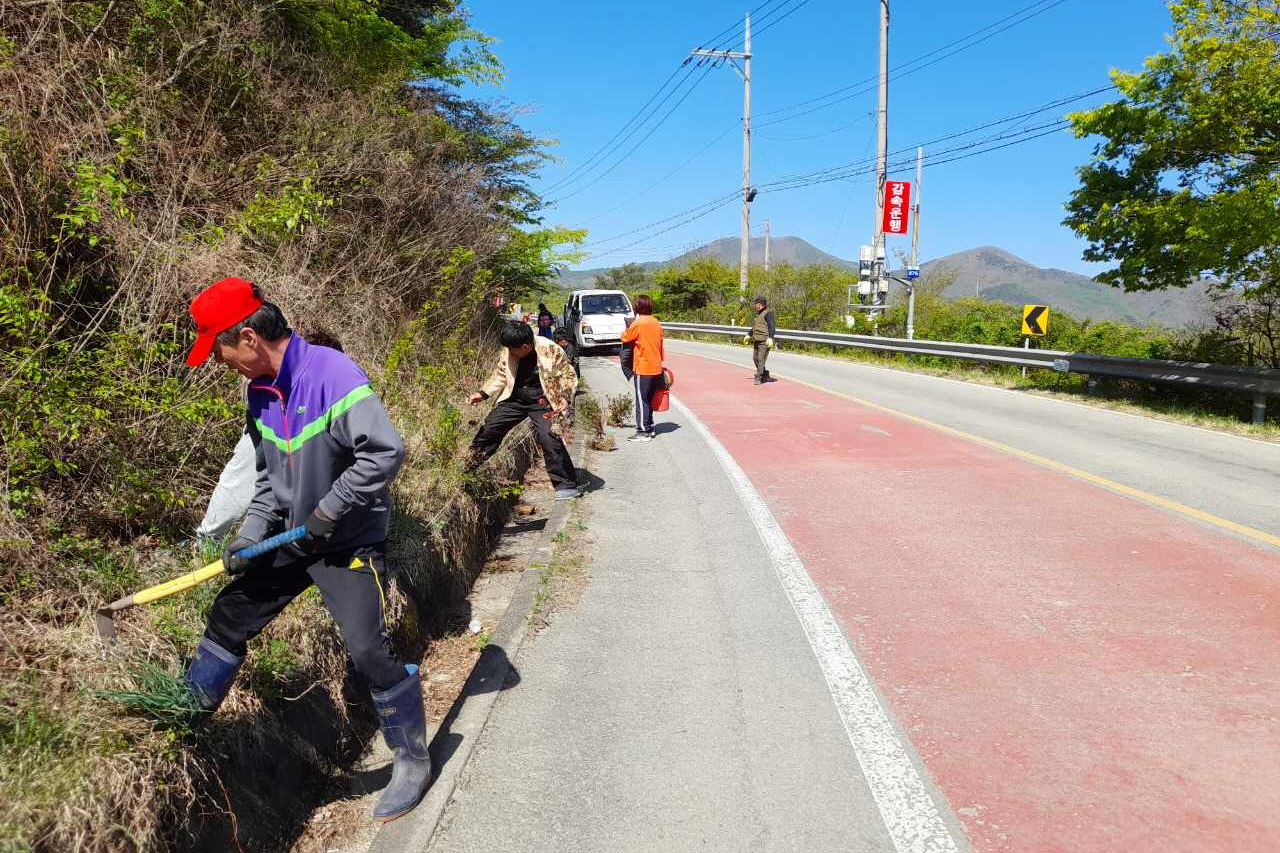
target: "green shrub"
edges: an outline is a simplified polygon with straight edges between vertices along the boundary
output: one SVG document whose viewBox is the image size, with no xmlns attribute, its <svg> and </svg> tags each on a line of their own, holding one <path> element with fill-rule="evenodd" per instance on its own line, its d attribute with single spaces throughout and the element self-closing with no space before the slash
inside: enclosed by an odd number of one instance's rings
<svg viewBox="0 0 1280 853">
<path fill-rule="evenodd" d="M 634 403 L 631 394 L 621 394 L 607 398 L 608 420 L 609 425 L 621 427 L 632 416 Z"/>
</svg>

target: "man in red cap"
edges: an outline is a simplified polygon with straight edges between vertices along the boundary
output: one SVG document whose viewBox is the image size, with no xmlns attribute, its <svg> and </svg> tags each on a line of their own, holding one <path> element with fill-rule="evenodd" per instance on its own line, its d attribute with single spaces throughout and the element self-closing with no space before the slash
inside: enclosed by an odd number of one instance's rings
<svg viewBox="0 0 1280 853">
<path fill-rule="evenodd" d="M 340 350 L 310 344 L 290 329 L 278 306 L 264 300 L 256 285 L 239 278 L 224 278 L 198 294 L 190 308 L 198 333 L 186 363 L 197 367 L 209 357 L 249 379 L 246 426 L 256 455 L 257 483 L 243 525 L 224 550 L 223 565 L 232 578 L 214 600 L 206 629 L 187 674 L 187 684 L 201 706 L 212 713 L 227 694 L 252 640 L 294 598 L 315 583 L 339 627 L 356 668 L 370 688 L 386 742 L 394 753 L 393 775 L 373 812 L 376 819 L 391 820 L 409 811 L 422 799 L 431 779 L 419 667 L 402 663 L 392 651 L 385 624 L 385 549 L 391 509 L 389 486 L 404 460 L 404 444 L 362 370 Z M 235 553 L 281 530 L 304 525 L 306 538 L 264 557 L 246 562 Z"/>
</svg>

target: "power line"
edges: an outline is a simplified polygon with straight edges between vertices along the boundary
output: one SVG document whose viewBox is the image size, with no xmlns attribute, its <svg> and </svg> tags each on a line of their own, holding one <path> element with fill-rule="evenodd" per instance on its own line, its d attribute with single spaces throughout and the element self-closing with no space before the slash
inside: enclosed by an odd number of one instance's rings
<svg viewBox="0 0 1280 853">
<path fill-rule="evenodd" d="M 976 132 L 1041 113 L 1114 89 L 1114 84 L 1080 93 L 1062 97 L 1036 108 L 1022 111 L 1002 118 L 993 120 L 962 130 L 900 148 L 889 152 L 889 157 L 914 151 L 918 147 L 928 148 L 939 143 L 966 136 Z M 871 161 L 863 159 L 806 173 L 781 178 L 774 182 L 803 178 L 810 175 L 827 174 L 834 170 L 858 166 Z"/>
<path fill-rule="evenodd" d="M 866 116 L 835 128 L 817 133 L 808 135 L 788 137 L 781 137 L 762 134 L 757 135 L 760 139 L 772 141 L 792 142 L 809 140 L 829 135 L 850 129 L 869 119 Z M 874 121 L 874 114 L 870 114 L 870 120 Z"/>
<path fill-rule="evenodd" d="M 731 131 L 737 129 L 733 124 L 723 130 L 705 145 L 679 165 L 635 194 L 611 208 L 607 210 L 581 221 L 581 225 L 586 225 L 622 208 L 639 198 L 670 178 L 683 169 L 711 148 Z"/>
<path fill-rule="evenodd" d="M 1067 119 L 1059 119 L 1052 122 L 1007 134 L 1001 134 L 984 139 L 932 153 L 927 165 L 931 167 L 1003 148 L 1049 135 L 1068 126 L 1071 122 Z M 852 178 L 869 172 L 875 167 L 850 165 L 780 180 L 758 187 L 763 191 L 781 191 Z M 915 160 L 908 158 L 889 164 L 889 169 L 898 169 L 912 165 Z M 1010 139 L 1014 141 L 977 151 L 971 150 L 992 142 Z M 963 156 L 945 158 L 945 155 L 964 151 L 972 152 Z"/>
<path fill-rule="evenodd" d="M 599 149 L 586 161 L 567 175 L 558 180 L 543 190 L 549 192 L 567 182 L 597 159 L 645 110 L 666 88 L 670 81 L 678 75 L 686 63 L 681 63 L 630 119 Z"/>
<path fill-rule="evenodd" d="M 598 183 L 611 173 L 653 135 L 657 130 L 687 99 L 710 71 L 712 67 L 708 67 L 703 70 L 702 75 L 696 78 L 693 83 L 684 94 L 648 131 L 642 138 L 603 172 L 587 183 L 568 193 L 547 203 L 555 204 L 577 195 Z M 674 88 L 668 98 L 679 90 Z"/>
<path fill-rule="evenodd" d="M 590 172 L 639 130 L 687 80 L 693 69 L 689 70 L 670 93 L 651 109 L 651 105 L 663 94 L 671 83 L 690 63 L 690 58 L 685 58 L 668 77 L 615 134 L 611 137 L 583 163 L 542 190 L 543 195 L 549 194 L 581 179 L 584 173 Z M 715 44 L 725 32 L 734 31 L 728 38 L 738 38 L 741 34 L 744 24 L 739 22 L 726 27 L 710 40 Z M 767 0 L 753 11 L 759 12 L 772 5 L 790 0 Z"/>
<path fill-rule="evenodd" d="M 930 141 L 920 144 L 926 146 L 1012 121 L 1042 112 L 1104 92 L 1113 90 L 1117 87 L 1113 84 L 1071 96 L 1068 96 L 1035 109 L 1013 115 Z M 867 120 L 866 116 L 842 126 L 815 134 L 795 137 L 778 137 L 761 135 L 760 138 L 776 141 L 802 141 L 828 135 L 852 128 Z"/>
<path fill-rule="evenodd" d="M 1034 18 L 1068 1 L 1066 0 L 1038 0 L 1014 13 L 891 69 L 890 73 L 899 78 L 915 73 L 980 44 L 1010 29 Z M 760 123 L 757 127 L 763 127 L 800 117 L 829 107 L 873 90 L 878 83 L 878 76 L 873 76 L 808 100 L 758 113 L 761 116 L 791 111 L 807 105 L 828 99 L 846 92 L 851 92 L 839 98 L 792 115 Z M 962 45 L 941 56 L 936 55 L 957 45 Z M 978 36 L 982 37 L 964 44 Z"/>
<path fill-rule="evenodd" d="M 740 193 L 735 194 L 717 205 L 645 237 L 618 248 L 624 249 L 644 243 L 656 236 L 673 230 L 725 207 L 735 202 Z M 607 253 L 591 254 L 586 257 L 588 258 L 607 255 Z"/>
<path fill-rule="evenodd" d="M 697 49 L 705 49 L 714 50 L 723 49 L 723 45 L 733 42 L 741 43 L 745 28 L 745 23 L 742 19 L 725 28 L 709 41 L 699 45 Z M 755 8 L 751 10 L 749 14 L 758 20 L 770 14 L 763 11 L 769 6 L 779 2 L 790 2 L 790 0 L 768 0 Z M 734 33 L 722 39 L 721 37 L 732 29 Z"/>
<path fill-rule="evenodd" d="M 891 73 L 911 66 L 972 38 L 1022 15 L 1053 0 L 1038 0 L 1007 16 L 959 38 L 905 62 L 891 69 Z M 822 100 L 868 83 L 878 83 L 878 76 L 872 76 L 825 94 L 786 106 L 770 110 L 762 111 L 759 115 L 764 115 L 787 111 Z M 1014 23 L 1016 25 L 1053 7 L 1047 5 L 1045 8 L 1034 11 L 1032 15 Z M 1054 6 L 1066 0 L 1058 0 Z"/>
<path fill-rule="evenodd" d="M 736 200 L 741 197 L 741 189 L 664 218 L 624 232 L 583 245 L 579 248 L 590 248 L 648 230 L 654 227 L 714 205 L 721 206 Z"/>
<path fill-rule="evenodd" d="M 656 253 L 667 254 L 674 256 L 686 253 L 718 238 L 718 235 L 709 238 L 688 240 L 681 243 L 662 246 L 634 246 L 627 249 L 610 250 L 589 256 L 593 259 L 607 257 L 619 257 L 619 260 L 625 260 L 629 256 L 633 258 L 651 256 Z"/>
<path fill-rule="evenodd" d="M 932 167 L 955 162 L 1039 139 L 1057 133 L 1071 123 L 1066 119 L 1061 119 L 1014 133 L 996 136 L 937 152 L 928 161 L 927 166 Z M 715 212 L 734 202 L 740 195 L 739 191 L 638 228 L 582 247 L 587 248 L 645 231 L 655 226 L 677 219 L 682 220 L 614 250 L 592 254 L 587 257 L 603 257 L 614 251 L 626 249 L 643 244 L 655 237 Z M 843 167 L 763 185 L 757 188 L 766 191 L 781 192 L 858 177 L 876 172 L 873 164 L 849 171 Z M 889 163 L 889 169 L 894 170 L 912 166 L 915 160 L 908 158 Z M 996 145 L 988 145 L 992 142 L 1001 142 Z M 946 157 L 949 153 L 957 156 Z"/>
<path fill-rule="evenodd" d="M 780 23 L 804 6 L 812 0 L 795 0 L 794 5 L 778 17 L 753 32 L 754 39 L 764 32 Z M 752 18 L 757 24 L 766 20 L 772 15 L 780 11 L 781 6 L 757 18 Z M 741 32 L 736 41 L 729 49 L 735 50 L 744 43 Z"/>
</svg>

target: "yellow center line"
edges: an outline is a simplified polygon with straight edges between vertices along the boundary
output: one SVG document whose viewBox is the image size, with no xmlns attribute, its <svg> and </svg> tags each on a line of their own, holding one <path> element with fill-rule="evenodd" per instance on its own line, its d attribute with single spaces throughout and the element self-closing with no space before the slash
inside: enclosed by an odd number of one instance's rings
<svg viewBox="0 0 1280 853">
<path fill-rule="evenodd" d="M 1196 520 L 1205 524 L 1224 529 L 1280 550 L 1280 536 L 1229 520 L 1178 502 L 1141 490 L 1043 456 L 932 421 L 924 418 L 789 376 L 789 381 L 943 432 L 1072 476 L 1135 499 Z M 692 353 L 684 353 L 696 357 L 718 361 L 738 367 L 744 367 L 739 363 L 722 357 Z"/>
</svg>

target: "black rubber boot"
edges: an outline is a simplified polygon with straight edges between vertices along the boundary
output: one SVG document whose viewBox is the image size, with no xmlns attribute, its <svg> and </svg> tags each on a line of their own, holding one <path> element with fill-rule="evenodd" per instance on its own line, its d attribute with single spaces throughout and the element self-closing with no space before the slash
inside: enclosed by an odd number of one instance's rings
<svg viewBox="0 0 1280 853">
<path fill-rule="evenodd" d="M 406 666 L 410 673 L 403 681 L 385 692 L 372 694 L 387 746 L 392 750 L 394 758 L 391 779 L 373 811 L 374 818 L 383 821 L 393 820 L 412 810 L 421 800 L 428 789 L 432 774 L 432 767 L 429 755 L 420 677 L 416 666 Z"/>
<path fill-rule="evenodd" d="M 219 707 L 229 690 L 244 659 L 231 653 L 206 637 L 202 637 L 197 647 L 196 653 L 187 671 L 186 680 L 187 685 L 200 707 L 207 712 L 213 712 Z"/>
</svg>

